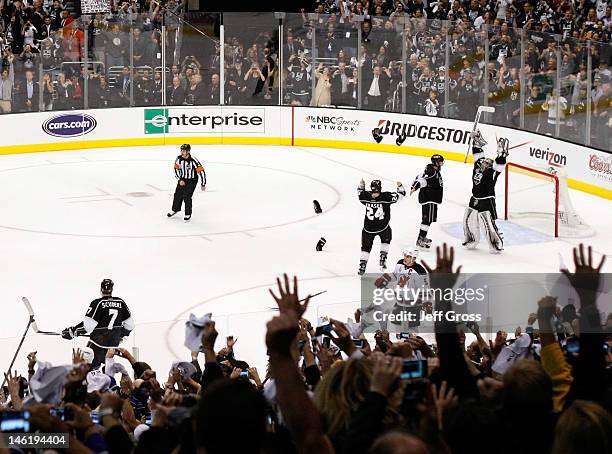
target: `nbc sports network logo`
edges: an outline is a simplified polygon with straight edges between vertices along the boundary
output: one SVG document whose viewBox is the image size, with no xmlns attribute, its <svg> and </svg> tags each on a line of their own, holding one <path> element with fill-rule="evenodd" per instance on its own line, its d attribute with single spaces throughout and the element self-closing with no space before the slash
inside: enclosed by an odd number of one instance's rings
<svg viewBox="0 0 612 454">
<path fill-rule="evenodd" d="M 145 109 L 144 114 L 144 129 L 145 134 L 163 134 L 168 133 L 168 109 L 164 108 L 156 108 L 154 109 Z"/>
</svg>

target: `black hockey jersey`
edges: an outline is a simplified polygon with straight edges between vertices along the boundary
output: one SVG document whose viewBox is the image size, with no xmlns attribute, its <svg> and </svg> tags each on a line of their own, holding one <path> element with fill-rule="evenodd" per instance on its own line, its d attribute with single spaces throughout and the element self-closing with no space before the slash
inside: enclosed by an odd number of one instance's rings
<svg viewBox="0 0 612 454">
<path fill-rule="evenodd" d="M 134 330 L 134 323 L 127 305 L 121 298 L 110 296 L 100 298 L 96 299 L 91 302 L 84 317 L 83 326 L 92 339 L 99 338 L 120 338 L 124 330 L 129 331 Z"/>
<path fill-rule="evenodd" d="M 396 192 L 381 192 L 379 196 L 374 198 L 371 192 L 358 187 L 358 196 L 360 201 L 366 208 L 366 212 L 364 218 L 364 230 L 368 233 L 379 233 L 386 229 L 390 222 L 391 214 L 391 205 L 402 199 L 405 195 L 405 190 L 401 185 Z"/>
<path fill-rule="evenodd" d="M 434 203 L 438 204 L 442 202 L 443 196 L 443 181 L 442 176 L 438 169 L 432 164 L 427 164 L 427 165 L 423 173 L 416 178 L 412 186 L 413 189 L 419 189 L 419 194 L 418 199 L 420 204 L 430 203 Z"/>
<path fill-rule="evenodd" d="M 484 153 L 481 148 L 474 147 L 472 151 L 473 153 L 474 163 L 472 179 L 472 196 L 476 199 L 482 199 L 495 198 L 495 187 L 498 177 L 505 168 L 506 161 L 505 157 L 499 156 L 495 159 L 491 167 L 484 169 L 482 165 L 484 160 L 486 159 Z"/>
</svg>

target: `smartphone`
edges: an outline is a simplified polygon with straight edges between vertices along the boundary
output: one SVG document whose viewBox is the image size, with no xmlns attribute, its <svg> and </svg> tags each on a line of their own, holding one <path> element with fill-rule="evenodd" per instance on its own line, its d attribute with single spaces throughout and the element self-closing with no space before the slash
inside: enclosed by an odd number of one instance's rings
<svg viewBox="0 0 612 454">
<path fill-rule="evenodd" d="M 401 333 L 396 333 L 396 339 L 408 339 L 412 337 L 412 334 L 410 333 L 405 333 L 399 332 Z"/>
<path fill-rule="evenodd" d="M 100 420 L 99 419 L 99 415 L 97 411 L 91 411 L 90 413 L 90 417 L 92 421 L 92 423 L 97 424 L 99 424 Z"/>
<path fill-rule="evenodd" d="M 62 421 L 70 421 L 74 419 L 74 413 L 71 409 L 63 407 L 53 407 L 55 408 L 51 408 L 50 413 L 51 415 L 56 417 Z"/>
<path fill-rule="evenodd" d="M 363 348 L 364 348 L 365 343 L 363 339 L 353 339 L 353 342 L 356 347 L 360 349 Z"/>
<path fill-rule="evenodd" d="M 317 327 L 315 331 L 315 337 L 317 337 L 325 334 L 329 334 L 332 330 L 332 325 L 330 324 L 325 324 L 327 325 L 322 325 Z"/>
<path fill-rule="evenodd" d="M 568 337 L 566 341 L 566 349 L 568 353 L 577 354 L 580 352 L 580 346 L 579 339 L 575 337 Z"/>
<path fill-rule="evenodd" d="M 15 432 L 28 433 L 30 430 L 30 424 L 29 420 L 30 414 L 28 411 L 16 412 L 11 411 L 7 412 L 0 412 L 0 431 L 5 432 Z"/>
<path fill-rule="evenodd" d="M 330 337 L 323 337 L 323 347 L 327 349 L 331 348 L 330 347 L 330 343 L 331 339 Z"/>
<path fill-rule="evenodd" d="M 249 378 L 249 374 L 248 370 L 243 369 L 240 374 L 240 377 L 243 378 Z"/>
<path fill-rule="evenodd" d="M 402 380 L 419 379 L 426 378 L 427 374 L 427 360 L 403 360 L 402 371 L 400 375 L 400 379 Z"/>
<path fill-rule="evenodd" d="M 149 426 L 152 424 L 152 416 L 151 414 L 147 414 L 145 417 L 145 424 Z"/>
</svg>

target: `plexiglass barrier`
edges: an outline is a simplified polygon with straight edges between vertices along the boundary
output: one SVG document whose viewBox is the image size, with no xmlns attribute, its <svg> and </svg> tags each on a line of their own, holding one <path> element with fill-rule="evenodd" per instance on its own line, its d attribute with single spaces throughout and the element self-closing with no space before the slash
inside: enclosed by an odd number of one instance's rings
<svg viewBox="0 0 612 454">
<path fill-rule="evenodd" d="M 13 82 L 10 104 L 3 103 L 3 113 L 141 106 L 210 105 L 275 105 L 330 106 L 416 114 L 472 121 L 479 105 L 495 106 L 495 113 L 484 115 L 484 123 L 522 129 L 605 150 L 612 150 L 611 133 L 612 84 L 609 66 L 612 44 L 522 29 L 492 25 L 409 18 L 399 10 L 388 16 L 368 16 L 344 12 L 336 14 L 302 13 L 190 13 L 171 0 L 162 8 L 153 2 L 149 11 L 135 13 L 128 5 L 112 14 L 83 16 L 61 27 L 26 39 L 23 44 L 6 47 L 1 64 Z"/>
</svg>

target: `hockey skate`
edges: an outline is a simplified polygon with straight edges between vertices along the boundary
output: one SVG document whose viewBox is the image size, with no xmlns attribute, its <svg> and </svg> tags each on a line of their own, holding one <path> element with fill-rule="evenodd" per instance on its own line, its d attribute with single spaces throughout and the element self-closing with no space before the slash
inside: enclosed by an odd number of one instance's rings
<svg viewBox="0 0 612 454">
<path fill-rule="evenodd" d="M 189 221 L 191 219 L 191 215 L 187 215 L 184 217 L 184 221 Z"/>
<path fill-rule="evenodd" d="M 431 240 L 428 243 L 427 238 L 419 237 L 416 242 L 416 246 L 420 248 L 425 250 L 429 250 L 431 246 L 430 245 Z"/>
<path fill-rule="evenodd" d="M 167 215 L 168 218 L 172 217 L 178 213 L 178 211 L 171 211 L 173 212 L 168 212 Z"/>
<path fill-rule="evenodd" d="M 379 266 L 380 264 L 380 270 L 384 272 L 387 268 L 386 262 L 387 258 L 387 254 L 382 252 L 381 251 Z"/>
<path fill-rule="evenodd" d="M 365 274 L 367 262 L 365 260 L 361 260 L 359 266 L 358 275 L 362 276 L 363 275 Z"/>
</svg>

